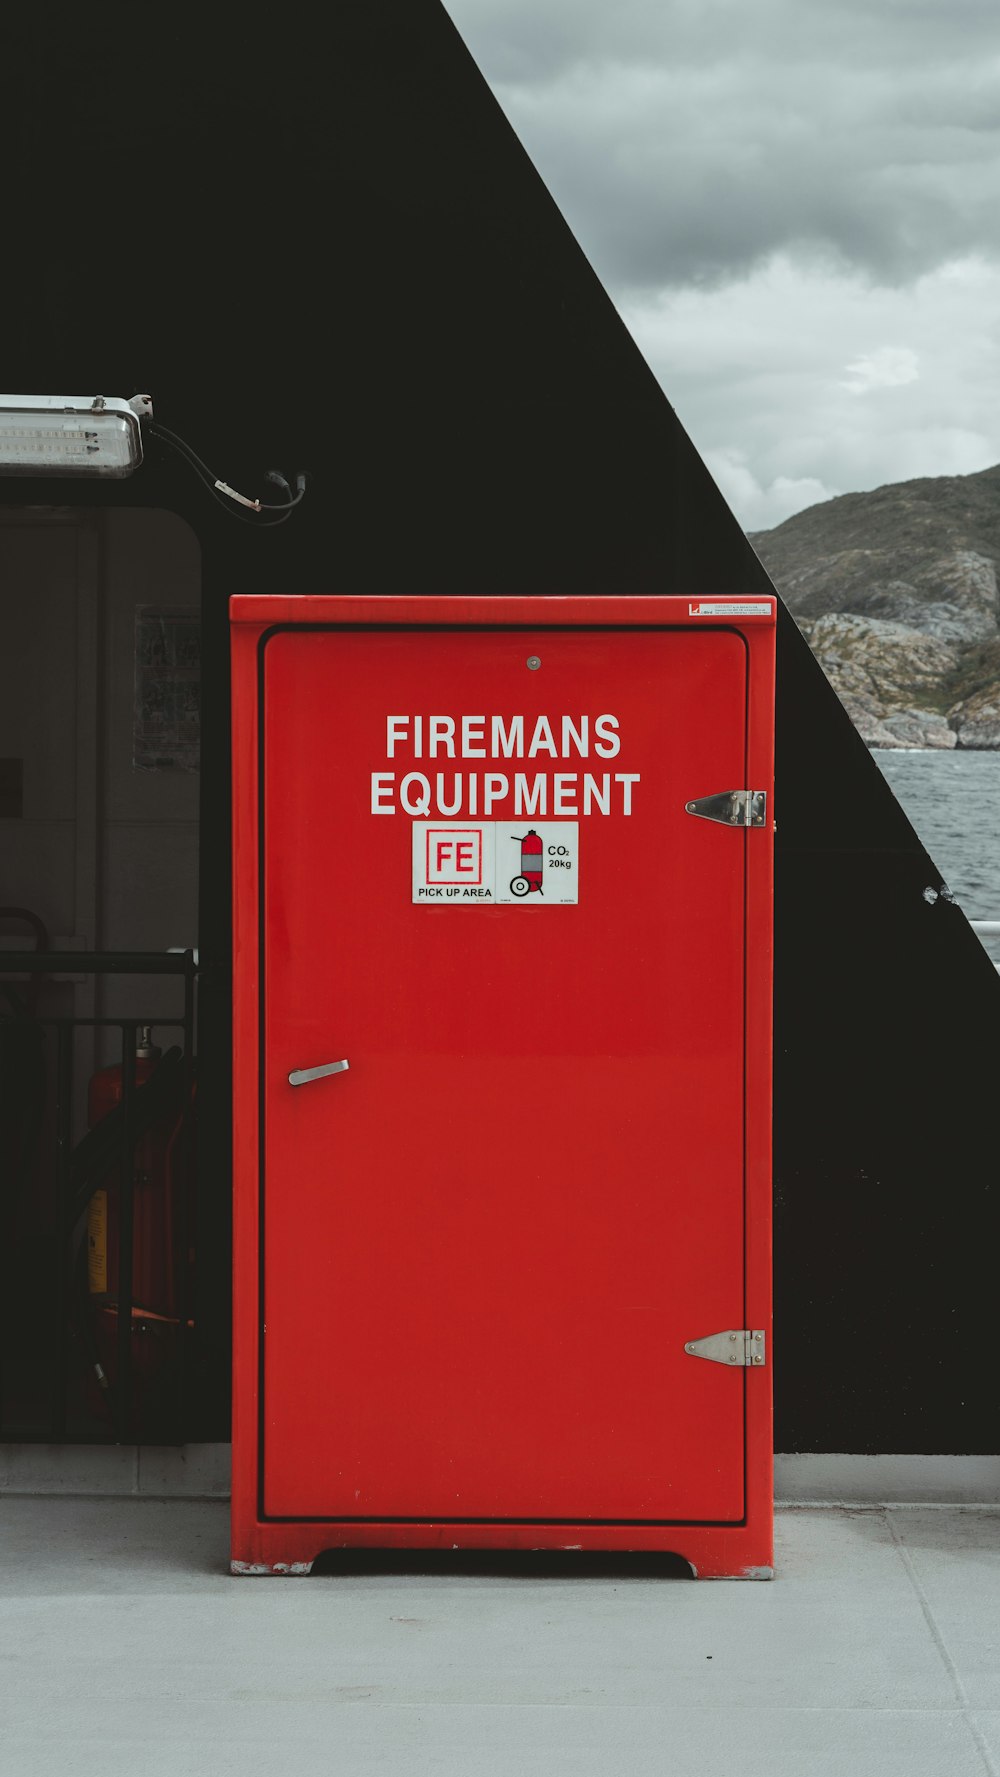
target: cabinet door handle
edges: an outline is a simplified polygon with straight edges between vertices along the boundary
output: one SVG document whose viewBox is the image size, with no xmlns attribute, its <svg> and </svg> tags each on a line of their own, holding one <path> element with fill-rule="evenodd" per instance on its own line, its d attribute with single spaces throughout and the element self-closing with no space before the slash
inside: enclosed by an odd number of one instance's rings
<svg viewBox="0 0 1000 1777">
<path fill-rule="evenodd" d="M 314 1067 L 293 1071 L 288 1074 L 288 1081 L 291 1086 L 296 1087 L 312 1082 L 316 1080 L 348 1070 L 349 1066 L 349 1061 L 345 1059 Z"/>
</svg>

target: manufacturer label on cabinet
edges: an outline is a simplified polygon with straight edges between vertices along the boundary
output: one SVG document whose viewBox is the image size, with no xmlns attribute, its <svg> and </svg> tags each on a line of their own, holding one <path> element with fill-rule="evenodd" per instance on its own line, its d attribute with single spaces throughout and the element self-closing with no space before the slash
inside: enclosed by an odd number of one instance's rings
<svg viewBox="0 0 1000 1777">
<path fill-rule="evenodd" d="M 578 900 L 578 822 L 541 822 L 536 828 L 515 821 L 476 823 L 414 821 L 412 829 L 412 902 L 436 905 L 513 904 L 544 906 L 576 904 Z"/>
<path fill-rule="evenodd" d="M 770 617 L 773 613 L 773 604 L 769 601 L 711 601 L 701 600 L 689 603 L 688 610 L 690 616 L 721 616 L 734 617 L 765 616 Z"/>
</svg>

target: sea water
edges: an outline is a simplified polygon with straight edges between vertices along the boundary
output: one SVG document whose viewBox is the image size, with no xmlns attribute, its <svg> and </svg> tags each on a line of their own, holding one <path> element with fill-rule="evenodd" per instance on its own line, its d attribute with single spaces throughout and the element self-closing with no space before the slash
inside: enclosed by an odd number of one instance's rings
<svg viewBox="0 0 1000 1777">
<path fill-rule="evenodd" d="M 876 749 L 872 755 L 945 880 L 969 918 L 1000 920 L 1000 751 L 964 751 Z M 1000 937 L 982 939 L 994 960 L 1000 963 Z"/>
</svg>

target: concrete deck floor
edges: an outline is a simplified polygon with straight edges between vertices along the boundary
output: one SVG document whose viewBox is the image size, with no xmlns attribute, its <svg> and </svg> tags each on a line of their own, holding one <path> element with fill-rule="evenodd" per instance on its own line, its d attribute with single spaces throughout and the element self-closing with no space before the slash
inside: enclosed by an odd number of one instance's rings
<svg viewBox="0 0 1000 1777">
<path fill-rule="evenodd" d="M 991 1508 L 785 1509 L 778 1516 L 778 1578 L 772 1583 L 696 1583 L 623 1568 L 605 1573 L 506 1571 L 498 1557 L 456 1572 L 361 1572 L 296 1579 L 232 1579 L 226 1571 L 228 1512 L 219 1502 L 7 1497 L 0 1501 L 0 1765 L 5 1777 L 254 1777 L 433 1773 L 437 1777 L 652 1777 L 997 1777 L 1000 1772 L 1000 1511 Z"/>
</svg>

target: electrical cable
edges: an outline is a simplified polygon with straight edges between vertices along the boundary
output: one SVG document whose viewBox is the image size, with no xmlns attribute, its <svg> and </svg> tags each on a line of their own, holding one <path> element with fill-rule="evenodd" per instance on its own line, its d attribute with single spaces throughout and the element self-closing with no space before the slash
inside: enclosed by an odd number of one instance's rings
<svg viewBox="0 0 1000 1777">
<path fill-rule="evenodd" d="M 188 443 L 162 424 L 150 420 L 146 422 L 150 434 L 166 444 L 184 459 L 218 504 L 238 521 L 266 529 L 285 523 L 305 497 L 307 477 L 301 472 L 295 476 L 296 491 L 293 495 L 286 479 L 275 471 L 269 471 L 264 479 L 274 481 L 288 490 L 289 499 L 279 502 L 250 501 L 239 495 L 211 471 Z M 242 512 L 229 502 L 231 498 L 251 508 L 257 514 L 277 514 L 273 517 L 261 517 L 261 521 Z"/>
</svg>

